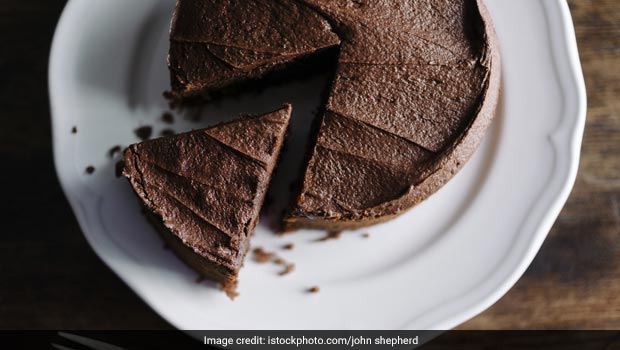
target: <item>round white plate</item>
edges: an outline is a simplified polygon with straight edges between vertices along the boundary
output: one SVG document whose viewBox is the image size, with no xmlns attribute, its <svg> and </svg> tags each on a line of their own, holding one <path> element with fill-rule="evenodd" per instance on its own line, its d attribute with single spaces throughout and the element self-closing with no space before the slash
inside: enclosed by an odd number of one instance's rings
<svg viewBox="0 0 620 350">
<path fill-rule="evenodd" d="M 252 244 L 275 252 L 297 265 L 294 273 L 279 277 L 277 265 L 259 265 L 249 257 L 240 275 L 239 297 L 232 301 L 208 283 L 196 284 L 196 275 L 162 246 L 162 242 L 142 216 L 137 200 L 125 180 L 114 178 L 114 161 L 106 153 L 114 145 L 126 146 L 137 141 L 132 130 L 141 125 L 153 125 L 155 134 L 168 126 L 159 120 L 167 105 L 161 95 L 168 86 L 168 75 L 165 63 L 169 22 L 174 0 L 127 1 L 123 0 L 70 0 L 61 18 L 53 43 L 49 72 L 55 163 L 61 183 L 87 239 L 101 259 L 164 318 L 180 329 L 449 329 L 478 314 L 501 297 L 517 281 L 535 255 L 566 200 L 575 178 L 585 117 L 585 92 L 571 20 L 566 2 L 555 0 L 487 0 L 503 52 L 503 97 L 499 113 L 483 144 L 466 167 L 447 185 L 428 200 L 394 221 L 355 232 L 345 232 L 339 240 L 315 242 L 324 233 L 307 231 L 278 238 L 263 223 L 257 228 Z M 255 113 L 273 110 L 283 102 L 294 103 L 293 126 L 289 148 L 273 184 L 278 197 L 284 196 L 301 160 L 307 130 L 326 78 L 320 77 L 270 88 L 259 94 L 248 94 L 206 107 L 201 123 L 178 118 L 173 128 L 179 131 L 202 127 L 244 112 Z M 281 250 L 281 245 L 291 242 L 296 245 L 292 251 Z M 306 293 L 307 287 L 320 286 L 319 294 Z M 84 173 L 88 164 L 97 167 L 93 175 Z"/>
</svg>

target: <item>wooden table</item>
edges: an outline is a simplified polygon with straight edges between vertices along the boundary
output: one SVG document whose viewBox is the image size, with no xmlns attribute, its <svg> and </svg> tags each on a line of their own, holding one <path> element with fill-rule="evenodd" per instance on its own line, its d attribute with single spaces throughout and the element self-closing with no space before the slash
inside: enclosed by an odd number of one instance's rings
<svg viewBox="0 0 620 350">
<path fill-rule="evenodd" d="M 0 10 L 0 101 L 3 126 L 0 130 L 0 158 L 4 167 L 0 175 L 4 197 L 0 205 L 4 225 L 0 245 L 0 328 L 145 329 L 162 329 L 171 327 L 152 311 L 100 262 L 87 245 L 60 189 L 53 168 L 46 78 L 48 54 L 53 30 L 64 3 L 60 0 L 4 0 Z M 520 328 L 620 328 L 620 3 L 616 0 L 570 0 L 578 37 L 589 97 L 588 116 L 579 175 L 572 195 L 537 257 L 525 275 L 510 292 L 489 310 L 461 327 L 465 329 L 482 328 L 507 329 Z"/>
</svg>

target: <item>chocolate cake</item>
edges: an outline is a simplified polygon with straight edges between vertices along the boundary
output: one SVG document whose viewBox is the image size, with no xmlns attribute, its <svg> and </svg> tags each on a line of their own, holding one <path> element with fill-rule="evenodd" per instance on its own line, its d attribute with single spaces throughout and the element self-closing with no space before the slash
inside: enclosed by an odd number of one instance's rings
<svg viewBox="0 0 620 350">
<path fill-rule="evenodd" d="M 129 146 L 124 153 L 125 167 L 123 173 L 147 210 L 149 219 L 157 227 L 169 246 L 175 250 L 183 260 L 203 276 L 219 283 L 231 298 L 235 295 L 237 276 L 249 247 L 249 238 L 257 223 L 260 209 L 281 148 L 290 117 L 291 107 L 287 105 L 281 109 L 259 116 L 244 118 L 205 129 L 147 141 Z"/>
<path fill-rule="evenodd" d="M 193 0 L 178 0 L 171 25 L 168 64 L 170 69 L 172 90 L 167 95 L 174 102 L 178 103 L 195 98 L 209 99 L 209 94 L 237 82 L 260 77 L 273 70 L 287 66 L 296 61 L 339 43 L 339 39 L 330 29 L 329 23 L 315 11 L 309 7 L 295 1 L 253 0 L 246 1 L 222 0 L 197 1 Z"/>
<path fill-rule="evenodd" d="M 171 99 L 176 102 L 197 96 L 207 96 L 211 92 L 242 81 L 259 78 L 271 71 L 285 67 L 301 57 L 309 56 L 333 46 L 339 49 L 333 81 L 295 199 L 283 222 L 285 231 L 303 227 L 338 230 L 355 228 L 381 222 L 394 217 L 426 198 L 448 181 L 465 163 L 478 145 L 495 113 L 500 87 L 500 59 L 497 41 L 489 15 L 481 0 L 216 0 L 204 1 L 178 0 L 171 29 L 171 43 L 169 62 L 172 80 Z"/>
</svg>

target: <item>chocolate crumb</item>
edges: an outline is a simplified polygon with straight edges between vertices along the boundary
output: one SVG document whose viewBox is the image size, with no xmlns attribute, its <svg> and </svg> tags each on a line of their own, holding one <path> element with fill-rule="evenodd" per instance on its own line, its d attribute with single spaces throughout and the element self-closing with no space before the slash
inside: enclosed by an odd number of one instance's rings
<svg viewBox="0 0 620 350">
<path fill-rule="evenodd" d="M 143 126 L 134 130 L 135 135 L 140 139 L 143 140 L 141 141 L 147 140 L 151 137 L 152 133 L 152 127 L 150 126 Z"/>
<path fill-rule="evenodd" d="M 165 112 L 162 116 L 161 118 L 163 122 L 169 124 L 173 124 L 174 122 L 174 118 L 173 114 L 169 112 Z"/>
<path fill-rule="evenodd" d="M 123 160 L 120 160 L 116 162 L 115 167 L 115 176 L 119 179 L 122 175 L 124 168 L 125 164 Z"/>
<path fill-rule="evenodd" d="M 72 135 L 73 134 L 76 134 L 77 132 L 77 127 L 75 126 L 73 126 L 71 130 Z"/>
<path fill-rule="evenodd" d="M 173 130 L 168 128 L 167 129 L 163 129 L 160 133 L 160 136 L 166 137 L 168 136 L 172 136 L 176 134 L 177 133 Z"/>
<path fill-rule="evenodd" d="M 333 232 L 328 232 L 325 236 L 317 240 L 319 242 L 321 242 L 336 239 L 340 238 L 341 234 L 341 231 L 331 231 Z"/>
<path fill-rule="evenodd" d="M 258 247 L 253 250 L 253 254 L 254 260 L 258 263 L 266 263 L 270 261 L 273 258 L 274 254 L 270 252 L 265 251 L 262 247 Z"/>
<path fill-rule="evenodd" d="M 122 149 L 120 145 L 116 145 L 111 148 L 110 149 L 108 152 L 109 157 L 113 158 L 116 154 L 120 153 Z"/>
<path fill-rule="evenodd" d="M 293 243 L 289 243 L 282 246 L 284 247 L 281 247 L 285 250 L 292 250 L 294 248 L 294 244 Z"/>
<path fill-rule="evenodd" d="M 87 166 L 85 170 L 86 174 L 90 175 L 94 173 L 95 171 L 95 167 L 91 165 L 92 166 Z"/>
<path fill-rule="evenodd" d="M 369 238 L 370 236 L 370 234 L 368 233 L 363 233 L 362 236 L 362 238 Z"/>
<path fill-rule="evenodd" d="M 320 289 L 319 288 L 318 286 L 312 286 L 314 287 L 310 287 L 307 291 L 310 293 L 318 293 Z"/>
<path fill-rule="evenodd" d="M 294 271 L 295 269 L 295 265 L 291 263 L 290 264 L 286 264 L 283 271 L 280 272 L 279 275 L 283 276 L 288 274 Z"/>
<path fill-rule="evenodd" d="M 295 268 L 295 264 L 289 263 L 280 257 L 279 257 L 274 253 L 265 251 L 262 247 L 258 247 L 253 250 L 253 256 L 255 261 L 262 264 L 264 263 L 271 262 L 277 265 L 285 267 L 281 272 L 277 273 L 282 276 L 293 272 Z"/>
</svg>

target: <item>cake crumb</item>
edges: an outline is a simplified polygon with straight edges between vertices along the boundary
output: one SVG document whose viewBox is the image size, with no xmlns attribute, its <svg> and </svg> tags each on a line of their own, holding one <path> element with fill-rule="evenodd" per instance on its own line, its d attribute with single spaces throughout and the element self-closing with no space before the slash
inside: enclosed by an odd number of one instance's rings
<svg viewBox="0 0 620 350">
<path fill-rule="evenodd" d="M 116 145 L 109 149 L 108 154 L 109 157 L 112 158 L 117 154 L 118 154 L 121 152 L 122 148 L 120 145 Z"/>
<path fill-rule="evenodd" d="M 292 250 L 294 248 L 294 244 L 293 243 L 289 243 L 282 246 L 284 247 L 281 247 L 285 250 Z"/>
<path fill-rule="evenodd" d="M 312 293 L 317 293 L 321 290 L 320 289 L 318 286 L 314 286 L 309 288 L 308 287 L 307 292 Z"/>
<path fill-rule="evenodd" d="M 177 133 L 173 130 L 168 128 L 167 129 L 163 129 L 160 133 L 160 136 L 164 137 L 171 136 L 175 135 Z"/>
<path fill-rule="evenodd" d="M 141 140 L 143 141 L 147 140 L 151 137 L 152 133 L 152 127 L 150 126 L 143 126 L 134 130 L 135 135 Z"/>
<path fill-rule="evenodd" d="M 363 233 L 362 236 L 362 238 L 369 238 L 370 236 L 370 234 L 368 233 Z"/>
<path fill-rule="evenodd" d="M 119 178 L 121 177 L 125 166 L 125 162 L 122 160 L 120 160 L 116 162 L 115 167 L 115 175 L 118 179 Z"/>
<path fill-rule="evenodd" d="M 222 288 L 230 299 L 233 300 L 238 296 L 239 296 L 239 294 L 238 292 L 234 290 L 230 290 L 228 289 Z"/>
<path fill-rule="evenodd" d="M 285 264 L 284 270 L 279 273 L 280 276 L 286 275 L 294 271 L 295 267 L 295 264 L 289 263 L 290 264 Z"/>
<path fill-rule="evenodd" d="M 262 264 L 270 262 L 276 265 L 282 266 L 285 268 L 281 272 L 277 273 L 281 276 L 288 274 L 294 271 L 296 265 L 288 262 L 282 258 L 278 256 L 273 252 L 269 252 L 265 251 L 262 247 L 258 247 L 253 250 L 253 257 L 256 262 Z"/>
<path fill-rule="evenodd" d="M 94 166 L 90 165 L 88 166 L 87 166 L 85 170 L 86 174 L 90 175 L 94 173 L 96 169 L 95 168 Z"/>
<path fill-rule="evenodd" d="M 73 134 L 77 134 L 77 127 L 75 126 L 73 126 L 71 130 L 72 135 Z"/>
<path fill-rule="evenodd" d="M 170 112 L 167 112 L 163 113 L 161 118 L 163 122 L 169 124 L 173 124 L 174 122 L 174 117 L 172 113 Z"/>
<path fill-rule="evenodd" d="M 253 255 L 254 259 L 257 263 L 261 263 L 261 264 L 269 262 L 273 257 L 274 253 L 269 252 L 265 251 L 262 247 L 258 247 L 253 250 Z"/>
<path fill-rule="evenodd" d="M 340 231 L 333 231 L 329 232 L 323 237 L 317 240 L 317 242 L 321 242 L 331 240 L 340 238 L 342 232 Z"/>
</svg>

